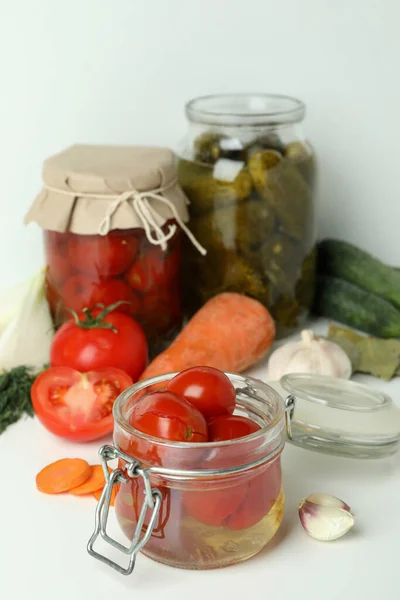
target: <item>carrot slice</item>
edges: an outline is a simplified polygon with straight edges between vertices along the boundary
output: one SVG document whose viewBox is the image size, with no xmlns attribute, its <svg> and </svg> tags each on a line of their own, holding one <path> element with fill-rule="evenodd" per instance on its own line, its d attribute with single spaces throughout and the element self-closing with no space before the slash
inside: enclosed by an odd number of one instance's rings
<svg viewBox="0 0 400 600">
<path fill-rule="evenodd" d="M 114 486 L 111 495 L 110 506 L 114 506 L 115 502 L 116 495 L 117 491 L 117 486 Z M 95 497 L 97 501 L 100 499 L 103 489 L 104 488 L 102 488 L 93 492 L 93 496 Z"/>
<path fill-rule="evenodd" d="M 91 465 L 91 474 L 89 478 L 82 484 L 69 490 L 69 493 L 75 495 L 82 495 L 89 494 L 103 487 L 105 483 L 104 473 L 101 465 Z"/>
<path fill-rule="evenodd" d="M 51 494 L 57 494 L 66 492 L 81 485 L 91 476 L 92 470 L 89 464 L 85 460 L 76 458 L 75 459 L 65 458 L 52 463 L 41 470 L 36 477 L 36 485 L 38 490 L 44 493 Z"/>
</svg>

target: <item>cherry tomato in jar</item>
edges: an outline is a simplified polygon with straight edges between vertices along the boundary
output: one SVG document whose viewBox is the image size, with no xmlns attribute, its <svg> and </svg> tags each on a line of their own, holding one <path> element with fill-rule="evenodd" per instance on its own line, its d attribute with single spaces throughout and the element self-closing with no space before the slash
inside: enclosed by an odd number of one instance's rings
<svg viewBox="0 0 400 600">
<path fill-rule="evenodd" d="M 246 436 L 260 430 L 260 426 L 253 421 L 245 417 L 237 415 L 220 415 L 210 419 L 208 423 L 209 441 L 213 441 L 215 442 L 229 440 Z"/>
<path fill-rule="evenodd" d="M 46 258 L 48 269 L 50 279 L 58 286 L 64 283 L 69 276 L 75 272 L 68 253 L 68 246 L 69 234 L 50 231 L 46 231 L 45 234 L 46 254 Z"/>
<path fill-rule="evenodd" d="M 65 307 L 77 312 L 81 311 L 85 308 L 89 308 L 99 303 L 108 306 L 120 301 L 125 303 L 118 306 L 118 311 L 134 315 L 138 310 L 140 302 L 137 296 L 129 287 L 125 282 L 119 279 L 106 279 L 102 280 L 92 279 L 88 275 L 82 274 L 76 274 L 68 279 L 62 289 L 61 294 Z"/>
<path fill-rule="evenodd" d="M 116 398 L 121 392 L 132 384 L 132 379 L 124 372 L 118 369 L 110 368 L 99 371 L 93 371 L 86 373 L 81 373 L 74 369 L 67 367 L 55 367 L 42 372 L 36 379 L 32 387 L 31 395 L 34 411 L 43 425 L 52 433 L 60 437 L 79 442 L 85 442 L 98 439 L 112 432 L 113 428 L 112 406 Z"/>
<path fill-rule="evenodd" d="M 61 294 L 65 307 L 74 311 L 79 311 L 86 307 L 90 307 L 94 304 L 92 300 L 94 293 L 94 287 L 97 280 L 93 280 L 82 274 L 77 274 L 68 278 L 61 290 Z"/>
<path fill-rule="evenodd" d="M 179 289 L 171 290 L 165 290 L 161 289 L 148 293 L 142 297 L 141 306 L 137 315 L 143 326 L 150 337 L 153 338 L 172 329 L 179 328 L 182 322 L 183 317 L 183 313 L 181 305 L 181 297 Z"/>
<path fill-rule="evenodd" d="M 122 369 L 136 382 L 148 362 L 148 349 L 146 337 L 141 327 L 131 316 L 118 312 L 111 312 L 115 305 L 100 311 L 99 309 L 87 310 L 81 315 L 63 324 L 56 333 L 53 339 L 50 351 L 51 366 L 65 366 L 82 371 L 96 370 L 111 367 Z"/>
<path fill-rule="evenodd" d="M 129 269 L 125 275 L 126 280 L 132 288 L 143 293 L 145 293 L 158 286 L 158 280 L 163 268 L 162 250 L 158 248 L 151 248 L 139 257 Z"/>
<path fill-rule="evenodd" d="M 181 250 L 179 247 L 169 251 L 166 256 L 164 260 L 164 265 L 165 281 L 170 282 L 175 280 L 179 280 L 180 276 L 181 260 Z"/>
<path fill-rule="evenodd" d="M 279 495 L 281 487 L 281 467 L 279 456 L 272 464 L 261 469 L 259 474 L 252 478 L 247 485 L 247 491 L 244 499 L 238 510 L 229 517 L 226 522 L 226 527 L 233 530 L 240 530 L 250 528 L 267 516 L 275 503 Z"/>
<path fill-rule="evenodd" d="M 138 430 L 154 437 L 175 441 L 186 442 L 207 442 L 207 424 L 202 414 L 192 405 L 180 396 L 170 391 L 164 390 L 151 392 L 140 399 L 134 406 L 131 414 L 130 421 L 131 425 Z"/>
<path fill-rule="evenodd" d="M 236 391 L 229 379 L 222 371 L 211 367 L 193 367 L 178 374 L 166 384 L 166 389 L 182 396 L 196 407 L 207 419 L 215 416 L 233 413 L 236 403 Z"/>
<path fill-rule="evenodd" d="M 247 493 L 247 486 L 241 484 L 233 485 L 220 489 L 214 489 L 219 485 L 215 482 L 210 481 L 208 484 L 204 484 L 204 489 L 198 489 L 191 491 L 185 491 L 183 494 L 183 503 L 188 514 L 193 518 L 199 522 L 209 526 L 220 527 L 239 509 Z"/>
<path fill-rule="evenodd" d="M 137 259 L 127 272 L 125 277 L 130 286 L 134 289 L 144 293 L 154 290 L 161 291 L 167 288 L 171 288 L 178 282 L 180 265 L 180 252 L 178 249 L 170 251 L 168 250 L 164 251 L 158 247 L 152 247 L 145 250 Z"/>
<path fill-rule="evenodd" d="M 77 270 L 94 275 L 96 275 L 100 278 L 114 277 L 123 273 L 134 261 L 138 251 L 139 245 L 139 237 L 131 232 L 126 232 L 122 230 L 112 230 L 106 236 L 96 235 L 76 235 L 72 234 L 68 244 L 68 251 L 71 262 Z"/>
<path fill-rule="evenodd" d="M 124 532 L 128 538 L 132 539 L 140 514 L 145 498 L 145 488 L 143 480 L 140 477 L 135 479 L 131 479 L 126 483 L 121 483 L 119 491 L 116 497 L 115 510 L 118 520 Z M 157 483 L 157 488 L 162 497 L 160 509 L 152 531 L 152 538 L 163 538 L 165 535 L 165 529 L 171 516 L 171 496 L 173 491 Z M 143 524 L 146 530 L 151 518 L 152 511 L 148 509 Z M 170 524 L 176 528 L 176 521 Z M 125 467 L 121 463 L 120 468 Z"/>
<path fill-rule="evenodd" d="M 49 273 L 47 269 L 45 284 L 45 295 L 54 321 L 57 326 L 69 316 L 66 313 L 61 297 L 56 287 L 52 282 L 49 276 Z"/>
</svg>

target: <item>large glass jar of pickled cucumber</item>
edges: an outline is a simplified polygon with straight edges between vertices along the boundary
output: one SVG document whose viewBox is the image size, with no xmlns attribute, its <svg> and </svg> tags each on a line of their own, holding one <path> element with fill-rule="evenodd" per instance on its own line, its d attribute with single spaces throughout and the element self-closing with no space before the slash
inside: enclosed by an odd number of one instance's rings
<svg viewBox="0 0 400 600">
<path fill-rule="evenodd" d="M 186 105 L 186 113 L 190 124 L 189 131 L 179 150 L 178 174 L 180 184 L 190 201 L 189 209 L 192 232 L 207 250 L 207 256 L 202 256 L 188 245 L 185 250 L 185 307 L 189 316 L 211 297 L 223 291 L 234 291 L 256 298 L 268 307 L 277 324 L 278 335 L 282 337 L 303 325 L 313 300 L 316 261 L 313 194 L 315 174 L 315 156 L 311 146 L 304 136 L 301 123 L 305 113 L 305 106 L 301 101 L 287 96 L 242 94 L 207 96 L 194 99 Z"/>
</svg>

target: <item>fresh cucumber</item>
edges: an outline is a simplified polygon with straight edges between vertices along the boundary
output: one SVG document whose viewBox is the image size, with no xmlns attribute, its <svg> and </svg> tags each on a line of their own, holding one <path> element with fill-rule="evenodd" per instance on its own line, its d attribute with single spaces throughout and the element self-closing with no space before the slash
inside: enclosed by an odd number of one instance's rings
<svg viewBox="0 0 400 600">
<path fill-rule="evenodd" d="M 381 338 L 400 338 L 400 312 L 388 301 L 351 283 L 335 277 L 319 275 L 315 305 L 315 312 L 320 315 L 340 322 L 354 328 Z"/>
<path fill-rule="evenodd" d="M 318 269 L 320 273 L 340 278 L 350 282 L 383 298 L 400 308 L 400 270 L 385 264 L 368 253 L 347 242 L 331 239 L 321 241 L 318 248 Z"/>
</svg>

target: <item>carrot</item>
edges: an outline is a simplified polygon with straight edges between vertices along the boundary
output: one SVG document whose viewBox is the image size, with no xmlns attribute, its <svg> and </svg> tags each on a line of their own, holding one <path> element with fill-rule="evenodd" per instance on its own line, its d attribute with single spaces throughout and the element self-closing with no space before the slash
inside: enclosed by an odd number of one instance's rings
<svg viewBox="0 0 400 600">
<path fill-rule="evenodd" d="M 158 375 L 179 371 L 196 366 L 209 366 L 230 372 L 242 372 L 265 356 L 275 338 L 275 324 L 267 309 L 256 300 L 234 293 L 227 292 L 216 296 L 210 300 L 195 314 L 175 340 L 168 348 L 154 359 L 142 374 L 140 379 L 145 379 Z"/>
<path fill-rule="evenodd" d="M 114 506 L 115 502 L 116 495 L 117 491 L 117 486 L 114 486 L 112 490 L 110 504 L 110 506 Z M 99 500 L 103 491 L 103 488 L 100 489 L 93 492 L 93 496 L 95 497 L 97 501 Z"/>
<path fill-rule="evenodd" d="M 81 485 L 91 476 L 92 470 L 90 466 L 85 460 L 76 458 L 65 458 L 50 464 L 40 471 L 36 477 L 36 485 L 38 490 L 44 493 L 51 494 L 56 494 L 66 492 Z"/>
<path fill-rule="evenodd" d="M 89 478 L 81 485 L 69 490 L 69 493 L 78 496 L 92 493 L 98 490 L 103 488 L 105 481 L 102 465 L 91 465 L 91 474 Z"/>
</svg>

